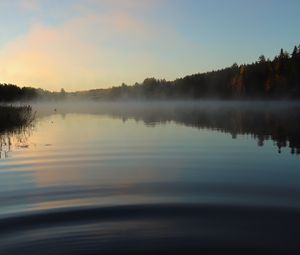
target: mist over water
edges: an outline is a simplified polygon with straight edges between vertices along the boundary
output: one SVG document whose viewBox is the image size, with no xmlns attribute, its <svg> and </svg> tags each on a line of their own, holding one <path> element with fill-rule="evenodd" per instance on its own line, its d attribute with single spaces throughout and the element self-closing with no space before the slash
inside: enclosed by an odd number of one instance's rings
<svg viewBox="0 0 300 255">
<path fill-rule="evenodd" d="M 74 113 L 101 115 L 122 119 L 124 122 L 131 119 L 143 123 L 148 126 L 162 124 L 174 123 L 199 129 L 210 129 L 216 131 L 228 133 L 234 138 L 238 135 L 250 135 L 253 139 L 257 140 L 259 146 L 263 146 L 265 141 L 272 140 L 277 147 L 280 153 L 282 148 L 290 147 L 292 154 L 299 154 L 300 142 L 299 132 L 300 124 L 300 104 L 296 102 L 274 101 L 208 101 L 158 101 L 122 102 L 118 101 L 114 102 L 107 102 L 79 101 L 75 102 L 71 101 L 56 104 L 50 103 L 38 103 L 34 105 L 37 115 L 41 117 L 53 114 L 53 111 L 62 115 Z"/>
<path fill-rule="evenodd" d="M 170 252 L 180 254 L 297 254 L 300 250 L 299 240 L 300 186 L 300 132 L 300 105 L 295 103 L 275 102 L 218 102 L 212 101 L 200 102 L 128 102 L 100 103 L 79 101 L 60 103 L 32 103 L 32 110 L 36 119 L 25 128 L 26 132 L 2 131 L 0 136 L 10 140 L 9 147 L 0 162 L 0 254 L 165 254 Z"/>
</svg>

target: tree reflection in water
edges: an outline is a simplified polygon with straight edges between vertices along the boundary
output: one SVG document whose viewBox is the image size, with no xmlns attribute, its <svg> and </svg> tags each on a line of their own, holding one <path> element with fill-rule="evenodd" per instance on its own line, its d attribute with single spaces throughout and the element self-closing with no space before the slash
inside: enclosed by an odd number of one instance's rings
<svg viewBox="0 0 300 255">
<path fill-rule="evenodd" d="M 121 118 L 124 122 L 128 119 L 134 119 L 137 121 L 142 121 L 148 126 L 153 126 L 170 122 L 174 122 L 183 125 L 201 129 L 208 129 L 228 133 L 235 139 L 238 135 L 250 135 L 257 141 L 258 146 L 263 146 L 266 140 L 272 140 L 277 147 L 280 154 L 283 147 L 289 147 L 292 154 L 300 154 L 300 106 L 297 104 L 292 104 L 276 103 L 275 105 L 262 103 L 231 103 L 203 104 L 186 102 L 178 104 L 134 104 L 115 104 L 108 106 L 103 106 L 95 112 L 97 113 L 106 114 L 114 117 Z"/>
<path fill-rule="evenodd" d="M 181 101 L 181 102 L 94 102 L 72 102 L 52 105 L 44 104 L 34 107 L 38 110 L 37 118 L 57 114 L 64 116 L 69 113 L 75 113 L 105 115 L 115 118 L 120 118 L 125 122 L 129 119 L 133 119 L 137 121 L 142 121 L 145 125 L 154 127 L 159 124 L 164 124 L 171 122 L 200 129 L 208 129 L 231 134 L 232 138 L 236 138 L 239 135 L 249 135 L 257 141 L 258 146 L 263 146 L 266 141 L 272 140 L 281 154 L 282 148 L 289 147 L 292 154 L 300 155 L 300 105 L 296 103 L 272 102 L 267 103 L 265 102 L 204 102 Z M 11 107 L 5 110 L 0 108 L 0 117 L 1 123 L 0 134 L 2 134 L 1 145 L 2 151 L 9 150 L 10 145 L 9 134 L 16 133 L 21 134 L 17 140 L 19 147 L 25 147 L 27 142 L 22 142 L 26 136 L 26 131 L 32 123 L 35 116 L 30 106 L 24 107 Z M 12 117 L 8 118 L 3 112 L 10 112 Z M 3 118 L 7 120 L 2 121 Z"/>
</svg>

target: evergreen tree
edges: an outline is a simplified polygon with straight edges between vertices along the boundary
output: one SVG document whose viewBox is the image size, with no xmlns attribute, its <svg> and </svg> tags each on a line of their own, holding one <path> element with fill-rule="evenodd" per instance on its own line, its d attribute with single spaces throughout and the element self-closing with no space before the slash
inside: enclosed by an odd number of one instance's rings
<svg viewBox="0 0 300 255">
<path fill-rule="evenodd" d="M 292 53 L 292 58 L 296 58 L 298 53 L 298 49 L 297 46 L 295 46 Z"/>
</svg>

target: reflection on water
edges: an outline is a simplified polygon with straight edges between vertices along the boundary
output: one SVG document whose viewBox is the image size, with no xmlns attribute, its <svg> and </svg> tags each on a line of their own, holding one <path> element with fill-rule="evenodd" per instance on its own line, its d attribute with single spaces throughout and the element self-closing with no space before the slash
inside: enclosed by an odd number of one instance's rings
<svg viewBox="0 0 300 255">
<path fill-rule="evenodd" d="M 299 216 L 300 212 L 300 158 L 294 154 L 299 153 L 299 112 L 296 105 L 269 107 L 229 104 L 222 105 L 196 104 L 117 104 L 106 104 L 38 106 L 34 128 L 29 128 L 22 143 L 18 143 L 20 133 L 7 132 L 2 137 L 10 147 L 9 157 L 0 161 L 0 254 L 165 254 L 170 252 L 180 254 L 298 254 L 300 250 L 298 230 L 300 226 Z M 276 153 L 276 146 L 282 153 Z"/>
<path fill-rule="evenodd" d="M 266 103 L 264 102 L 247 103 L 227 102 L 211 102 L 197 103 L 189 102 L 167 103 L 153 103 L 114 103 L 92 104 L 64 104 L 59 107 L 59 111 L 62 116 L 67 113 L 84 113 L 104 115 L 122 119 L 124 121 L 131 119 L 144 122 L 148 126 L 155 126 L 158 124 L 166 124 L 170 122 L 174 122 L 183 125 L 200 129 L 209 129 L 221 132 L 230 133 L 233 139 L 240 135 L 250 135 L 257 140 L 258 146 L 263 146 L 266 141 L 272 140 L 277 147 L 280 154 L 282 148 L 289 147 L 292 154 L 300 154 L 300 105 L 297 103 L 273 102 Z M 51 114 L 48 107 L 41 113 L 47 115 Z"/>
<path fill-rule="evenodd" d="M 0 155 L 0 159 L 7 158 L 8 156 L 8 152 L 10 151 L 11 141 L 10 136 L 5 134 L 6 135 L 1 135 L 0 138 L 0 149 L 1 153 Z"/>
<path fill-rule="evenodd" d="M 229 133 L 235 138 L 240 134 L 245 135 L 251 135 L 258 140 L 258 145 L 263 146 L 266 140 L 273 140 L 278 148 L 279 153 L 283 147 L 290 147 L 292 154 L 300 154 L 300 106 L 277 108 L 268 107 L 264 108 L 247 106 L 241 107 L 237 105 L 203 108 L 196 105 L 189 105 L 188 107 L 160 108 L 153 109 L 152 107 L 144 109 L 139 108 L 132 111 L 132 109 L 120 111 L 120 108 L 108 113 L 113 116 L 117 116 L 124 119 L 131 118 L 144 121 L 146 125 L 151 125 L 155 126 L 158 123 L 165 123 L 169 121 L 173 121 L 177 123 L 201 129 L 209 129 Z"/>
</svg>

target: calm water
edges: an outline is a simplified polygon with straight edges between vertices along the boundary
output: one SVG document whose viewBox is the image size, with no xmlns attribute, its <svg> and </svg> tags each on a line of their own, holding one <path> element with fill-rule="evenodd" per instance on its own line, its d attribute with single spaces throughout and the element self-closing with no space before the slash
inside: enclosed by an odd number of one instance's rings
<svg viewBox="0 0 300 255">
<path fill-rule="evenodd" d="M 298 107 L 267 107 L 263 105 L 202 105 L 186 104 L 174 105 L 153 103 L 142 105 L 93 105 L 36 106 L 36 119 L 30 127 L 19 132 L 2 132 L 1 139 L 0 181 L 0 254 L 165 254 L 169 252 L 181 254 L 300 254 L 300 155 L 300 112 Z"/>
</svg>

